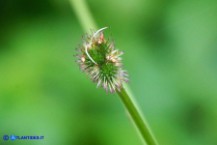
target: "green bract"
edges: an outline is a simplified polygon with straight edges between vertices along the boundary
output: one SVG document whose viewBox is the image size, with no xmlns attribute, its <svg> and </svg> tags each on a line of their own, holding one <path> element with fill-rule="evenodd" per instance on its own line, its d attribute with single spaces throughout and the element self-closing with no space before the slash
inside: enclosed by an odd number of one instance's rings
<svg viewBox="0 0 217 145">
<path fill-rule="evenodd" d="M 122 83 L 127 81 L 127 73 L 122 68 L 121 55 L 124 53 L 114 48 L 114 43 L 104 38 L 103 30 L 107 28 L 106 27 L 101 29 L 100 29 L 94 33 L 86 35 L 83 40 L 83 44 L 79 47 L 77 56 L 78 60 L 77 61 L 80 66 L 81 70 L 88 74 L 93 81 L 97 83 L 97 87 L 101 86 L 107 91 L 114 92 L 121 89 L 122 85 Z"/>
</svg>

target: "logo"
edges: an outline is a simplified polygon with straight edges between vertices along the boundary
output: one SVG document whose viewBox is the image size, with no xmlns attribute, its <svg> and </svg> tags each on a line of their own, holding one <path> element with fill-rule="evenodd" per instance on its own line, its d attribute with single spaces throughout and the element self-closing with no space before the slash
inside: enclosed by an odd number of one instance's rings
<svg viewBox="0 0 217 145">
<path fill-rule="evenodd" d="M 16 141 L 16 136 L 15 135 L 11 135 L 10 138 L 10 140 L 14 141 L 15 139 Z"/>
<path fill-rule="evenodd" d="M 21 140 L 43 140 L 44 138 L 44 136 L 35 136 L 37 135 L 31 136 L 23 136 L 9 135 L 11 136 L 7 135 L 3 135 L 2 139 L 5 141 L 12 140 L 10 141 Z"/>
<path fill-rule="evenodd" d="M 7 141 L 8 139 L 9 141 L 9 136 L 8 135 L 4 135 L 3 138 L 3 140 Z"/>
</svg>

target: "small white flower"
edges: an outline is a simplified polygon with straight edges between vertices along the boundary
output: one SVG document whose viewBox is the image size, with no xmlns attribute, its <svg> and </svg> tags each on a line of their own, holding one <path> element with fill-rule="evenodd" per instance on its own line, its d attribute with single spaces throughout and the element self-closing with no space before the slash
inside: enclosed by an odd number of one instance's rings
<svg viewBox="0 0 217 145">
<path fill-rule="evenodd" d="M 77 61 L 82 71 L 89 75 L 92 80 L 96 83 L 97 83 L 97 87 L 102 87 L 107 91 L 113 92 L 118 91 L 122 88 L 122 86 L 123 82 L 127 82 L 128 81 L 127 76 L 128 78 L 128 75 L 126 71 L 122 69 L 122 62 L 121 55 L 123 55 L 123 52 L 119 51 L 120 50 L 115 49 L 114 43 L 109 41 L 104 38 L 103 29 L 104 31 L 107 27 L 98 30 L 94 33 L 92 34 L 88 34 L 85 36 L 83 41 L 83 45 L 79 48 L 77 56 L 78 60 Z"/>
</svg>

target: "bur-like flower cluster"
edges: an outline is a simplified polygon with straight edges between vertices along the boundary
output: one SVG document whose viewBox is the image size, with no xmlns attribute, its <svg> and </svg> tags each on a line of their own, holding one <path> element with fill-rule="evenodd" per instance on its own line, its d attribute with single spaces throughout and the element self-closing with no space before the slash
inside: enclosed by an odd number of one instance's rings
<svg viewBox="0 0 217 145">
<path fill-rule="evenodd" d="M 82 45 L 78 48 L 77 61 L 82 71 L 84 71 L 93 81 L 93 82 L 97 83 L 97 87 L 103 87 L 107 92 L 109 91 L 112 93 L 116 91 L 120 91 L 122 87 L 123 82 L 127 82 L 128 80 L 128 76 L 126 71 L 122 69 L 122 60 L 121 56 L 123 52 L 116 49 L 113 42 L 104 38 L 103 30 L 107 28 L 107 27 L 100 29 L 90 34 L 87 34 L 84 36 Z"/>
</svg>

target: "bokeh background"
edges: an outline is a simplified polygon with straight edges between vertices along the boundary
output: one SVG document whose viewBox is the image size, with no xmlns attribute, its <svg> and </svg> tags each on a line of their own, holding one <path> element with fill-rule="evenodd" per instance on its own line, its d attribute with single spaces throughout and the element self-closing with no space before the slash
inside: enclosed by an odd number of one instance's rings
<svg viewBox="0 0 217 145">
<path fill-rule="evenodd" d="M 0 145 L 112 145 L 143 145 L 134 127 L 131 123 L 118 96 L 114 94 L 106 94 L 104 90 L 96 88 L 86 75 L 80 71 L 73 56 L 84 32 L 68 0 L 0 0 L 0 138 Z M 217 0 L 106 0 L 102 1 L 96 0 L 86 0 L 94 18 L 99 27 L 109 26 L 106 35 L 114 39 L 117 47 L 125 52 L 124 59 L 124 65 L 130 75 L 129 85 L 159 142 L 163 145 L 217 145 Z M 3 141 L 2 136 L 6 134 L 23 135 L 43 135 L 45 140 L 27 141 Z"/>
</svg>

